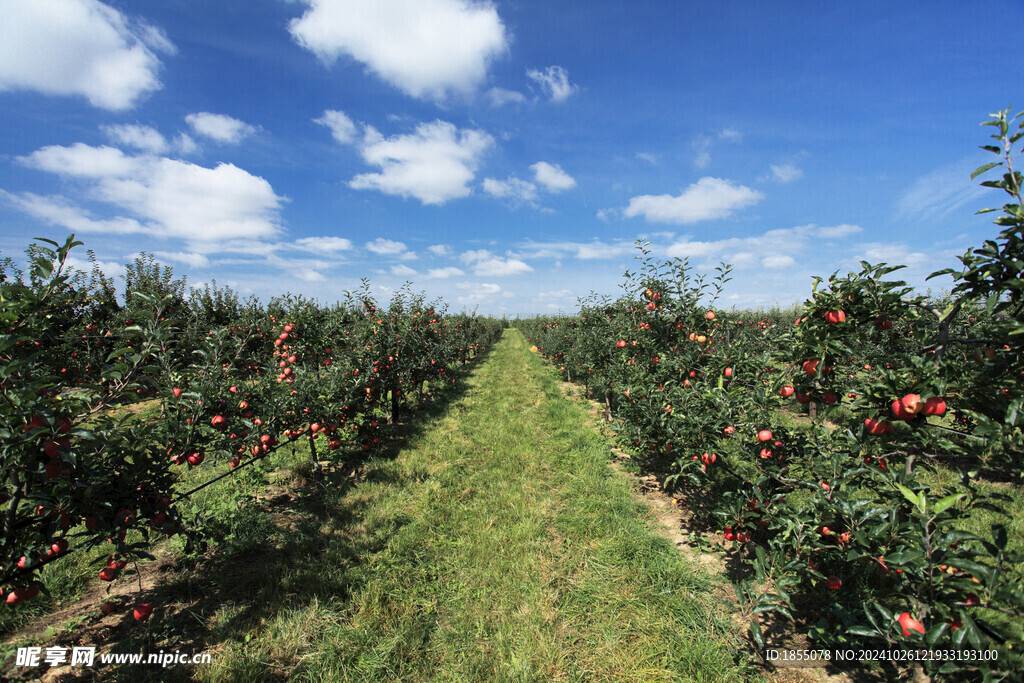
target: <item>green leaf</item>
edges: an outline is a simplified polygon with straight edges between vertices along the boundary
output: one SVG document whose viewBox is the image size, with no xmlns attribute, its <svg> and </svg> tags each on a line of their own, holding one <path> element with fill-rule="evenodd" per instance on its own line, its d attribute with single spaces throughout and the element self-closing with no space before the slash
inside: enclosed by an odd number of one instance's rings
<svg viewBox="0 0 1024 683">
<path fill-rule="evenodd" d="M 921 507 L 921 501 L 918 495 L 902 484 L 896 483 L 895 485 L 910 503 L 919 508 Z"/>
<path fill-rule="evenodd" d="M 997 291 L 992 294 L 987 298 L 986 303 L 986 310 L 987 314 L 991 315 L 998 303 L 1001 293 Z"/>
<path fill-rule="evenodd" d="M 751 636 L 759 650 L 763 650 L 765 646 L 763 634 L 760 625 L 756 620 L 751 620 L 750 631 Z"/>
<path fill-rule="evenodd" d="M 854 626 L 846 630 L 847 635 L 865 636 L 870 637 L 877 637 L 881 635 L 877 629 L 869 628 L 865 626 Z"/>
<path fill-rule="evenodd" d="M 984 165 L 980 167 L 973 171 L 970 177 L 972 180 L 978 176 L 996 166 L 1001 165 L 1002 162 L 993 162 Z M 989 146 L 984 146 L 983 149 L 990 149 Z M 998 148 L 991 148 L 996 150 L 996 153 L 998 153 Z"/>
<path fill-rule="evenodd" d="M 932 510 L 937 515 L 941 513 L 964 498 L 968 494 L 961 493 L 947 496 L 934 503 Z"/>
<path fill-rule="evenodd" d="M 982 639 L 980 630 L 974 620 L 965 612 L 962 617 L 964 625 L 963 629 L 958 629 L 966 631 L 967 638 L 972 645 L 977 649 L 982 649 Z"/>
<path fill-rule="evenodd" d="M 1007 533 L 1005 527 L 1000 524 L 993 524 L 992 526 L 993 538 L 996 546 L 1001 549 L 1005 549 L 1007 542 Z"/>
<path fill-rule="evenodd" d="M 106 362 L 109 362 L 120 357 L 129 352 L 133 350 L 127 347 L 122 347 L 111 352 L 106 358 Z"/>
<path fill-rule="evenodd" d="M 949 622 L 943 620 L 928 630 L 925 635 L 925 641 L 929 646 L 934 646 L 949 628 Z"/>
<path fill-rule="evenodd" d="M 1022 401 L 1024 401 L 1024 397 L 1018 397 L 1012 401 L 1008 407 L 1005 422 L 1007 425 L 1014 426 L 1016 425 L 1018 415 L 1021 409 Z"/>
<path fill-rule="evenodd" d="M 957 272 L 951 268 L 947 268 L 932 273 L 926 277 L 926 280 L 943 275 L 955 274 Z"/>
</svg>

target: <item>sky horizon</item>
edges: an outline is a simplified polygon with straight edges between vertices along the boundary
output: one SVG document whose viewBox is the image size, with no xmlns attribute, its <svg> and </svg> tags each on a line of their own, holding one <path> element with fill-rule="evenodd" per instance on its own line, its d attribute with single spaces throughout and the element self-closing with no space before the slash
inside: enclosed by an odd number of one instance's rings
<svg viewBox="0 0 1024 683">
<path fill-rule="evenodd" d="M 619 296 L 625 268 L 635 268 L 636 240 L 649 240 L 655 257 L 686 257 L 696 271 L 711 272 L 720 261 L 733 264 L 733 277 L 718 305 L 727 308 L 785 307 L 808 298 L 813 277 L 858 270 L 861 260 L 908 265 L 895 275 L 921 289 L 948 290 L 951 278 L 924 279 L 999 232 L 980 209 L 1005 203 L 998 191 L 979 187 L 968 175 L 993 156 L 979 149 L 992 130 L 978 125 L 999 109 L 1024 106 L 1024 70 L 1011 26 L 1024 26 L 1024 2 L 972 3 L 939 0 L 896 3 L 622 2 L 561 3 L 503 0 L 282 0 L 248 1 L 0 0 L 0 255 L 18 258 L 36 235 L 60 241 L 72 231 L 97 258 L 111 276 L 145 250 L 197 287 L 213 280 L 264 301 L 289 291 L 331 304 L 368 277 L 379 301 L 404 285 L 460 309 L 500 316 L 574 312 L 590 292 Z"/>
</svg>

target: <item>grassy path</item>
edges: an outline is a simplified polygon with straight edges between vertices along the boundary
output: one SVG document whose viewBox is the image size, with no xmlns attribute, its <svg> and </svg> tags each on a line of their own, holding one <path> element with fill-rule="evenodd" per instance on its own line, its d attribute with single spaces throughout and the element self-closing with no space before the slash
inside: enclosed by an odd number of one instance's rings
<svg viewBox="0 0 1024 683">
<path fill-rule="evenodd" d="M 652 534 L 643 520 L 647 513 L 632 500 L 627 482 L 609 472 L 606 446 L 590 429 L 583 409 L 564 398 L 552 372 L 527 350 L 521 334 L 512 329 L 474 374 L 469 393 L 393 460 L 374 463 L 367 482 L 339 502 L 359 510 L 336 519 L 345 523 L 324 551 L 323 570 L 339 574 L 317 585 L 343 585 L 348 595 L 311 595 L 265 624 L 257 641 L 222 643 L 214 676 L 241 677 L 255 665 L 291 652 L 294 665 L 288 675 L 314 680 L 370 679 L 515 680 L 738 680 L 729 628 L 715 616 L 705 581 L 665 542 Z"/>
</svg>

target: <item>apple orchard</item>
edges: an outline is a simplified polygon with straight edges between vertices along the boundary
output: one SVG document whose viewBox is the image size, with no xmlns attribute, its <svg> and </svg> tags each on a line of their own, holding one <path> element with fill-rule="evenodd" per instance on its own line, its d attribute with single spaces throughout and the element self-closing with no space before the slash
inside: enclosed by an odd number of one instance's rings
<svg viewBox="0 0 1024 683">
<path fill-rule="evenodd" d="M 765 647 L 762 618 L 794 620 L 817 646 L 950 649 L 1002 647 L 1000 662 L 936 661 L 921 663 L 928 674 L 997 678 L 1019 669 L 1024 601 L 1020 539 L 1008 538 L 1005 504 L 1019 485 L 1024 459 L 1024 280 L 1024 213 L 1021 198 L 1022 174 L 1012 166 L 1024 121 L 1003 111 L 989 121 L 996 144 L 983 147 L 1000 158 L 976 170 L 974 176 L 1001 175 L 981 184 L 1004 191 L 1010 200 L 998 211 L 999 236 L 961 257 L 961 267 L 932 275 L 951 274 L 956 282 L 948 296 L 928 299 L 892 276 L 901 266 L 862 264 L 861 272 L 814 281 L 810 297 L 795 316 L 726 312 L 713 306 L 728 279 L 729 267 L 721 266 L 713 277 L 694 274 L 685 261 L 657 262 L 641 243 L 638 272 L 626 273 L 625 294 L 617 299 L 591 297 L 576 316 L 533 320 L 520 326 L 533 345 L 601 404 L 624 446 L 664 481 L 708 528 L 717 528 L 747 571 L 735 585 L 756 646 Z"/>
<path fill-rule="evenodd" d="M 603 405 L 622 445 L 665 482 L 745 567 L 736 587 L 755 648 L 765 648 L 764 620 L 793 621 L 817 647 L 1000 649 L 998 661 L 927 661 L 919 664 L 929 675 L 995 679 L 1019 670 L 1024 602 L 1020 540 L 1007 535 L 1004 507 L 1019 486 L 1024 457 L 1024 322 L 1022 174 L 1012 167 L 1024 121 L 1006 111 L 992 117 L 995 160 L 974 173 L 1009 198 L 995 213 L 999 235 L 962 256 L 949 294 L 926 299 L 894 276 L 901 266 L 863 263 L 858 273 L 815 280 L 809 297 L 795 316 L 726 311 L 714 305 L 730 277 L 727 265 L 711 276 L 695 274 L 684 260 L 659 261 L 640 243 L 637 272 L 628 272 L 620 298 L 590 297 L 576 316 L 520 320 L 514 324 L 564 375 Z M 210 286 L 186 296 L 183 282 L 145 256 L 128 268 L 124 293 L 97 270 L 90 276 L 67 269 L 68 253 L 80 244 L 72 237 L 62 244 L 41 239 L 30 248 L 27 273 L 3 263 L 0 303 L 0 432 L 4 466 L 2 588 L 8 610 L 19 610 L 47 589 L 47 565 L 74 552 L 103 548 L 95 579 L 115 583 L 164 536 L 181 537 L 190 550 L 216 539 L 215 511 L 195 509 L 191 496 L 222 477 L 262 478 L 268 456 L 287 444 L 308 450 L 310 472 L 378 452 L 401 419 L 458 387 L 463 366 L 499 338 L 508 322 L 458 314 L 403 289 L 386 304 L 371 298 L 368 285 L 332 308 L 291 295 L 260 304 Z M 145 622 L 160 606 L 142 602 L 132 607 L 133 619 Z M 128 407 L 151 405 L 152 419 L 137 419 Z"/>
</svg>

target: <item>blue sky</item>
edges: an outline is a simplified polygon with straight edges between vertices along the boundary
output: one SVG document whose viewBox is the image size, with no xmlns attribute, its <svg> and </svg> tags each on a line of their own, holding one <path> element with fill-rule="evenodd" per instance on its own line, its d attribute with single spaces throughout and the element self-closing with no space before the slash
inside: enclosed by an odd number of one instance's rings
<svg viewBox="0 0 1024 683">
<path fill-rule="evenodd" d="M 968 177 L 990 155 L 977 149 L 991 129 L 977 126 L 993 111 L 1024 102 L 1024 67 L 1016 27 L 1024 26 L 1024 4 L 1020 0 L 838 3 L 800 2 L 361 0 L 32 0 L 0 0 L 0 253 L 18 256 L 35 235 L 58 239 L 74 231 L 112 275 L 144 249 L 197 285 L 212 280 L 265 299 L 288 290 L 332 303 L 367 277 L 381 300 L 406 283 L 459 309 L 509 316 L 575 310 L 578 296 L 618 293 L 624 269 L 635 266 L 633 241 L 647 238 L 655 255 L 687 257 L 696 269 L 709 270 L 722 260 L 735 266 L 722 306 L 786 306 L 808 296 L 812 276 L 857 269 L 858 260 L 908 264 L 904 277 L 924 288 L 924 277 L 997 232 L 989 218 L 973 212 L 1003 200 Z"/>
</svg>

